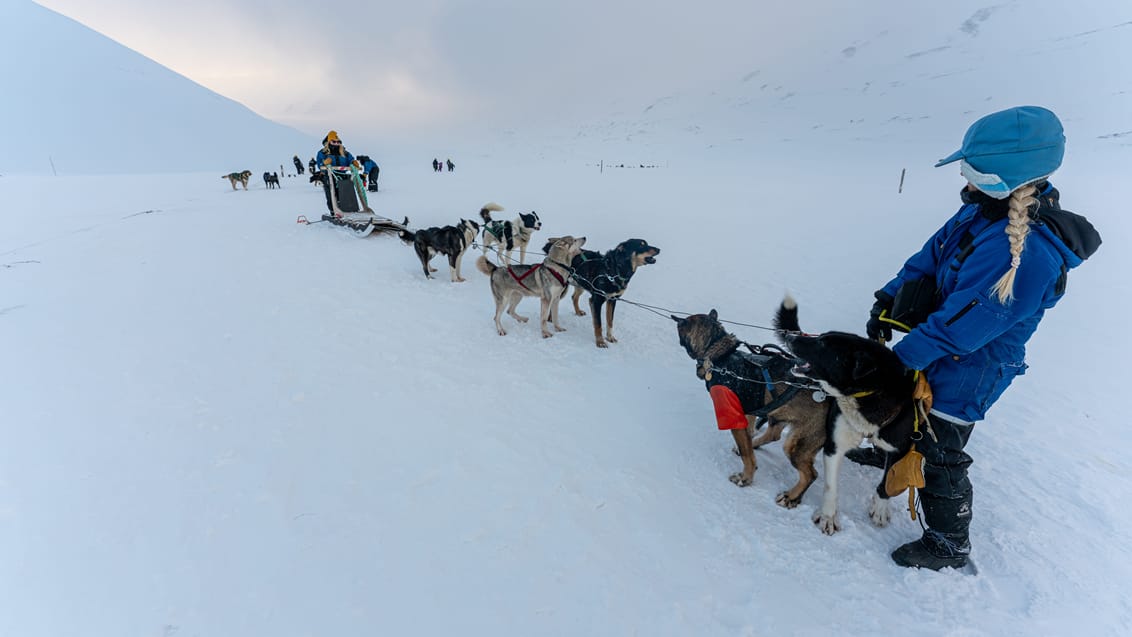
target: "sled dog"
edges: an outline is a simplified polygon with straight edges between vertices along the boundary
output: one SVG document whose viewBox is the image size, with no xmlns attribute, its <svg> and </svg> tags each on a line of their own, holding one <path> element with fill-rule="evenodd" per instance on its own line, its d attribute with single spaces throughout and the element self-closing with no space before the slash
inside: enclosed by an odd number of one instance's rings
<svg viewBox="0 0 1132 637">
<path fill-rule="evenodd" d="M 235 172 L 222 176 L 222 179 L 228 179 L 230 182 L 233 190 L 236 190 L 237 183 L 241 184 L 246 191 L 247 189 L 248 182 L 253 173 L 247 169 L 241 172 Z"/>
<path fill-rule="evenodd" d="M 731 431 L 743 466 L 742 471 L 728 476 L 731 482 L 741 487 L 751 485 L 757 467 L 754 449 L 781 438 L 784 428 L 790 426 L 782 449 L 799 475 L 796 484 L 776 496 L 775 503 L 786 508 L 795 508 L 817 476 L 813 460 L 825 444 L 827 423 L 836 410 L 833 398 L 813 399 L 813 389 L 801 388 L 801 382 L 791 372 L 795 360 L 773 345 L 762 346 L 751 352 L 741 351 L 739 340 L 720 323 L 716 309 L 707 314 L 694 314 L 685 318 L 671 317 L 676 321 L 679 340 L 690 358 L 697 362 L 696 373 L 705 383 L 714 404 L 718 429 Z M 766 430 L 755 438 L 755 428 L 765 422 Z"/>
<path fill-rule="evenodd" d="M 557 332 L 566 331 L 558 323 L 558 305 L 568 286 L 569 263 L 580 251 L 586 241 L 585 237 L 564 236 L 550 239 L 546 257 L 541 263 L 532 265 L 495 265 L 482 255 L 476 261 L 477 268 L 490 278 L 491 288 L 496 307 L 494 319 L 498 335 L 507 335 L 501 323 L 501 315 L 505 309 L 510 316 L 521 323 L 529 319 L 516 313 L 515 308 L 524 296 L 540 296 L 540 327 L 543 338 L 553 337 L 547 326 L 548 318 Z"/>
<path fill-rule="evenodd" d="M 824 489 L 822 505 L 811 518 L 823 533 L 832 534 L 840 530 L 838 515 L 838 478 L 841 463 L 846 452 L 858 446 L 864 438 L 870 438 L 874 445 L 896 458 L 904 456 L 911 447 L 916 406 L 913 398 L 914 378 L 895 354 L 881 343 L 853 334 L 833 331 L 815 335 L 802 334 L 798 326 L 797 305 L 788 296 L 779 308 L 776 324 L 787 347 L 799 361 L 792 371 L 795 375 L 814 381 L 837 402 L 839 413 L 832 421 L 824 448 Z M 883 476 L 870 504 L 869 515 L 874 524 L 884 527 L 891 517 Z"/>
<path fill-rule="evenodd" d="M 482 242 L 483 254 L 487 255 L 489 249 L 497 246 L 497 261 L 502 265 L 512 264 L 511 252 L 517 247 L 520 251 L 519 264 L 525 263 L 525 254 L 531 238 L 534 231 L 541 229 L 541 220 L 536 212 L 522 213 L 514 220 L 507 221 L 493 220 L 491 216 L 491 211 L 503 211 L 502 207 L 494 203 L 489 203 L 484 205 L 480 212 L 484 225 L 482 235 Z"/>
<path fill-rule="evenodd" d="M 436 271 L 429 263 L 432 257 L 438 254 L 447 255 L 452 282 L 462 282 L 466 280 L 460 274 L 462 259 L 467 247 L 474 241 L 480 227 L 475 221 L 462 219 L 454 226 L 432 227 L 414 232 L 406 230 L 399 232 L 401 240 L 413 245 L 426 277 L 432 278 L 431 273 Z"/>
<path fill-rule="evenodd" d="M 661 250 L 642 239 L 627 239 L 603 255 L 598 251 L 584 250 L 572 261 L 574 292 L 572 297 L 575 314 L 582 317 L 587 313 L 580 308 L 578 301 L 584 291 L 590 292 L 589 305 L 591 309 L 595 343 L 598 348 L 607 348 L 607 342 L 618 342 L 613 335 L 613 320 L 617 300 L 626 290 L 630 279 L 638 267 L 653 263 Z M 603 338 L 601 310 L 605 303 L 605 334 Z"/>
</svg>

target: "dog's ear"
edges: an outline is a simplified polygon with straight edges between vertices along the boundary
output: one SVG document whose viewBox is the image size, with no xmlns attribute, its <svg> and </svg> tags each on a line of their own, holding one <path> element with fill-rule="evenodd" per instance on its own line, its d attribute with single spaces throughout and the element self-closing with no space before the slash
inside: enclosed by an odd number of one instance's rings
<svg viewBox="0 0 1132 637">
<path fill-rule="evenodd" d="M 718 315 L 717 310 L 713 308 L 713 309 L 710 310 L 709 314 L 709 318 L 713 320 L 714 321 L 718 319 Z"/>
<path fill-rule="evenodd" d="M 867 353 L 862 351 L 855 351 L 853 356 L 854 360 L 853 377 L 855 380 L 864 378 L 876 371 L 877 367 L 875 359 Z"/>
</svg>

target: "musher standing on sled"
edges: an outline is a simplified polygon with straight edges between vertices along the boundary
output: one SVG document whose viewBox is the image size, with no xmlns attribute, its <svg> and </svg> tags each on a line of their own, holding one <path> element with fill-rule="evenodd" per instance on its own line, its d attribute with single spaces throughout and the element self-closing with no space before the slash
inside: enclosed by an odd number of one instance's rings
<svg viewBox="0 0 1132 637">
<path fill-rule="evenodd" d="M 330 189 L 333 185 L 334 177 L 327 168 L 334 167 L 341 167 L 358 166 L 354 156 L 345 149 L 336 131 L 331 130 L 323 140 L 323 147 L 317 154 L 315 160 L 317 165 L 323 168 L 326 173 L 326 178 L 323 182 L 324 192 L 328 210 L 333 214 L 334 208 L 331 198 Z"/>
<path fill-rule="evenodd" d="M 1049 109 L 1026 105 L 986 115 L 969 127 L 960 149 L 938 163 L 936 167 L 957 161 L 968 184 L 961 192 L 962 206 L 902 268 L 896 277 L 879 290 L 866 329 L 869 338 L 891 340 L 893 326 L 908 333 L 892 349 L 909 369 L 923 370 L 935 396 L 928 430 L 916 446 L 923 454 L 925 486 L 919 491 L 926 528 L 921 538 L 898 547 L 890 556 L 898 565 L 933 569 L 966 567 L 970 551 L 969 530 L 972 514 L 972 486 L 966 472 L 973 459 L 964 450 L 975 422 L 980 420 L 1016 376 L 1025 373 L 1024 347 L 1048 308 L 1052 308 L 1064 295 L 1067 271 L 1079 265 L 1099 247 L 1100 236 L 1085 218 L 1059 208 L 1059 193 L 1046 179 L 1061 165 L 1065 140 L 1061 123 Z M 854 449 L 847 457 L 865 465 L 890 466 L 894 460 L 876 449 Z"/>
</svg>

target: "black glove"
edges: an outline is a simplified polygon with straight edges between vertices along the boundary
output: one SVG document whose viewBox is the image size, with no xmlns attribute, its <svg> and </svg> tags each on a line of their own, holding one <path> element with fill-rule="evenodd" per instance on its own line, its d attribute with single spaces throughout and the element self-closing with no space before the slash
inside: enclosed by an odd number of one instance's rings
<svg viewBox="0 0 1132 637">
<path fill-rule="evenodd" d="M 866 325 L 866 333 L 869 338 L 883 342 L 892 340 L 892 325 L 881 320 L 882 313 L 886 317 L 890 316 L 894 301 L 893 297 L 882 291 L 877 291 L 874 296 L 876 300 L 870 313 L 870 317 Z"/>
</svg>

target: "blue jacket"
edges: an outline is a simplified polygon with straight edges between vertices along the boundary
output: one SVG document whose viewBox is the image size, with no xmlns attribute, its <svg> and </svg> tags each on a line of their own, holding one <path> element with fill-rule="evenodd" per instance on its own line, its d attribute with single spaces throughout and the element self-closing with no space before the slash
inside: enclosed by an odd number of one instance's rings
<svg viewBox="0 0 1132 637">
<path fill-rule="evenodd" d="M 320 169 L 324 164 L 324 160 L 328 158 L 332 159 L 331 166 L 345 167 L 351 165 L 355 160 L 354 156 L 342 147 L 342 154 L 332 154 L 326 145 L 316 154 L 316 164 Z"/>
<path fill-rule="evenodd" d="M 1025 345 L 1036 329 L 1046 310 L 1053 307 L 1064 294 L 1067 271 L 1079 265 L 1099 247 L 1100 237 L 1085 218 L 1059 208 L 1057 190 L 1045 182 L 1039 186 L 1039 207 L 1024 246 L 1014 285 L 1014 301 L 1004 305 L 990 290 L 1010 265 L 1010 245 L 1005 231 L 1008 200 L 995 200 L 979 192 L 963 191 L 964 205 L 904 265 L 896 277 L 881 290 L 893 298 L 904 283 L 934 275 L 938 293 L 938 308 L 892 348 L 910 369 L 924 370 L 934 392 L 934 411 L 971 423 L 980 420 L 1016 376 L 1025 373 Z M 964 257 L 960 242 L 969 243 Z"/>
</svg>

